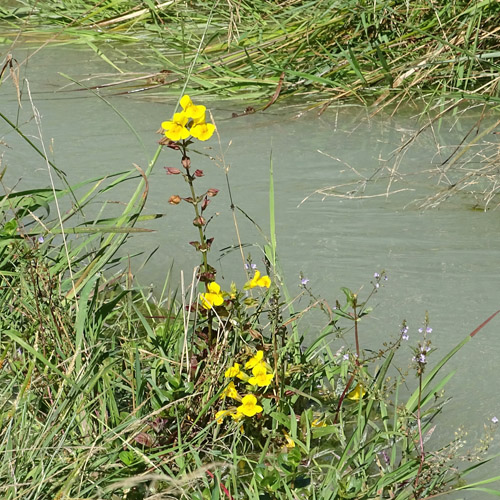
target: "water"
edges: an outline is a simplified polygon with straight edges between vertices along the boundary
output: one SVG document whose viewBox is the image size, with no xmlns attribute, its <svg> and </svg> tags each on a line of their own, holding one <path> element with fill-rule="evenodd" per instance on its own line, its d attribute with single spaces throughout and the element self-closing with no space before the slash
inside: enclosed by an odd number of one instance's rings
<svg viewBox="0 0 500 500">
<path fill-rule="evenodd" d="M 299 101 L 280 109 L 276 104 L 264 113 L 231 119 L 231 113 L 244 110 L 246 103 L 209 101 L 221 136 L 197 148 L 208 156 L 192 155 L 193 166 L 205 170 L 205 177 L 197 181 L 200 191 L 212 186 L 221 190 L 206 213 L 219 213 L 210 223 L 208 234 L 216 236 L 212 252 L 222 283 L 245 282 L 240 253 L 220 251 L 237 243 L 226 183 L 226 170 L 234 202 L 269 233 L 269 172 L 271 160 L 274 168 L 278 254 L 291 294 L 300 294 L 300 273 L 307 277 L 312 291 L 333 305 L 343 285 L 368 295 L 374 273 L 385 269 L 389 279 L 371 302 L 375 309 L 370 319 L 361 324 L 361 336 L 364 347 L 375 347 L 398 333 L 404 318 L 410 326 L 410 344 L 416 341 L 426 310 L 430 315 L 437 360 L 500 306 L 498 252 L 500 237 L 498 212 L 472 210 L 478 198 L 462 193 L 424 212 L 416 201 L 439 193 L 437 170 L 481 115 L 480 107 L 449 115 L 422 132 L 404 152 L 397 152 L 427 121 L 417 121 L 417 109 L 386 110 L 374 115 L 359 105 L 332 106 L 320 117 Z M 107 65 L 90 53 L 61 47 L 37 53 L 24 68 L 34 104 L 42 116 L 42 136 L 58 167 L 65 171 L 71 183 L 132 168 L 133 162 L 145 168 L 157 147 L 159 123 L 170 117 L 174 103 L 156 98 L 113 96 L 106 92 L 108 103 L 88 92 L 54 92 L 70 82 L 57 73 L 64 73 L 79 81 L 91 75 L 111 72 Z M 187 195 L 181 177 L 166 176 L 162 166 L 180 166 L 177 154 L 165 148 L 151 178 L 146 213 L 163 213 L 167 216 L 146 225 L 157 232 L 131 237 L 126 250 L 131 253 L 145 252 L 133 262 L 136 269 L 156 247 L 160 248 L 137 276 L 140 282 L 160 289 L 172 261 L 175 281 L 182 269 L 189 280 L 198 256 L 187 243 L 197 237 L 189 221 L 194 217 L 186 203 L 175 207 L 166 204 L 171 194 Z M 493 320 L 449 363 L 457 372 L 446 393 L 453 396 L 443 415 L 437 436 L 444 441 L 462 423 L 468 430 L 471 444 L 481 436 L 484 424 L 500 412 L 500 400 L 492 390 L 499 382 L 495 364 L 500 354 L 500 319 Z M 50 184 L 44 162 L 2 121 L 0 135 L 10 148 L 3 148 L 2 164 L 8 166 L 4 183 L 17 189 Z M 38 133 L 25 83 L 21 110 L 8 80 L 0 89 L 1 111 L 20 126 L 36 143 Z M 263 269 L 261 248 L 265 240 L 240 211 L 235 211 L 245 252 Z M 457 182 L 473 165 L 498 151 L 498 134 L 487 133 L 467 157 L 475 162 L 449 171 L 449 182 Z M 309 340 L 327 320 L 315 313 L 299 325 Z M 114 201 L 126 200 L 134 188 L 131 183 L 110 195 Z M 484 117 L 481 132 L 496 121 L 492 110 Z M 335 185 L 334 197 L 314 192 Z M 388 190 L 390 171 L 397 168 L 387 196 L 380 196 Z M 307 306 L 310 300 L 302 295 L 296 308 Z M 482 477 L 496 473 L 493 468 L 481 470 Z M 139 140 L 132 134 L 125 120 L 136 130 Z M 26 52 L 17 52 L 15 57 L 22 61 Z M 410 346 L 402 354 L 411 358 Z"/>
</svg>

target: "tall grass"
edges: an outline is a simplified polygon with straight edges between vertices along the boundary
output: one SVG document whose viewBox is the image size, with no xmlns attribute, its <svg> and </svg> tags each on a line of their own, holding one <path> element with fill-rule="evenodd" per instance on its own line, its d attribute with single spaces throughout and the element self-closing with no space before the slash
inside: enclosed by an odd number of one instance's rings
<svg viewBox="0 0 500 500">
<path fill-rule="evenodd" d="M 310 1 L 287 0 L 280 2 L 265 0 L 216 2 L 171 0 L 167 2 L 131 1 L 89 3 L 77 0 L 63 3 L 37 1 L 19 2 L 20 7 L 0 9 L 5 34 L 13 41 L 17 30 L 23 43 L 29 43 L 30 37 L 40 45 L 40 33 L 49 36 L 43 43 L 85 43 L 116 70 L 127 72 L 115 58 L 109 41 L 133 43 L 145 50 L 138 57 L 164 73 L 143 79 L 144 91 L 158 95 L 179 91 L 185 82 L 188 69 L 194 62 L 191 86 L 204 94 L 222 95 L 244 99 L 259 99 L 263 106 L 277 90 L 281 97 L 294 95 L 302 99 L 320 101 L 320 109 L 339 99 L 353 98 L 366 102 L 388 103 L 397 100 L 441 97 L 482 99 L 498 103 L 500 46 L 498 31 L 499 3 L 494 0 L 472 1 L 457 0 L 445 3 L 399 2 L 385 0 L 373 2 L 348 0 L 340 2 L 332 0 Z M 116 74 L 116 84 L 125 79 Z"/>
</svg>

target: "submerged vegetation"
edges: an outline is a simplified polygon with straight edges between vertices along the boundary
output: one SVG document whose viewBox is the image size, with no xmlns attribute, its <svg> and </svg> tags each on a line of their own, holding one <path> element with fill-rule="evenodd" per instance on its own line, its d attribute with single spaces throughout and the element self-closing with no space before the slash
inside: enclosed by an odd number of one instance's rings
<svg viewBox="0 0 500 500">
<path fill-rule="evenodd" d="M 136 75 L 133 84 L 150 94 L 163 95 L 181 93 L 189 73 L 192 87 L 199 93 L 270 100 L 289 95 L 315 97 L 323 108 L 334 100 L 350 98 L 379 103 L 422 98 L 429 99 L 439 97 L 477 99 L 499 102 L 500 42 L 498 28 L 500 5 L 496 0 L 437 2 L 352 1 L 324 0 L 317 1 L 287 0 L 280 2 L 265 0 L 191 1 L 172 0 L 163 2 L 150 0 L 92 1 L 73 0 L 68 2 L 18 0 L 0 8 L 4 42 L 15 44 L 19 35 L 24 44 L 85 43 L 108 63 L 116 74 L 113 83 L 130 82 L 128 58 L 123 58 L 123 43 L 129 44 L 127 52 L 134 46 L 138 49 L 132 58 L 146 75 Z"/>
<path fill-rule="evenodd" d="M 371 301 L 388 280 L 383 271 L 374 274 L 369 291 L 363 296 L 346 288 L 334 304 L 316 299 L 303 276 L 301 294 L 312 300 L 304 310 L 297 311 L 284 283 L 277 256 L 272 167 L 270 173 L 270 232 L 257 261 L 240 250 L 245 278 L 236 277 L 227 286 L 218 281 L 210 250 L 216 235 L 209 235 L 212 205 L 217 201 L 218 188 L 199 189 L 200 178 L 210 179 L 210 167 L 202 155 L 192 160 L 196 141 L 209 141 L 216 132 L 215 124 L 208 122 L 206 108 L 183 95 L 180 110 L 162 123 L 163 137 L 149 167 L 89 181 L 79 186 L 7 192 L 0 200 L 2 222 L 0 274 L 1 285 L 0 380 L 0 494 L 5 499 L 222 499 L 432 499 L 451 491 L 476 490 L 499 495 L 488 485 L 499 477 L 467 483 L 468 475 L 490 459 L 487 453 L 498 419 L 487 423 L 482 441 L 466 450 L 462 431 L 448 444 L 435 445 L 431 437 L 444 410 L 442 392 L 454 372 L 445 372 L 446 363 L 498 313 L 493 314 L 443 358 L 437 359 L 432 341 L 435 336 L 427 314 L 411 336 L 405 319 L 375 350 L 364 350 L 363 324 L 369 319 Z M 166 194 L 173 208 L 182 203 L 192 207 L 193 219 L 187 222 L 199 239 L 188 242 L 199 257 L 190 285 L 182 282 L 179 290 L 169 277 L 162 293 L 152 298 L 130 280 L 130 273 L 114 271 L 123 260 L 118 253 L 130 233 L 142 231 L 137 224 L 156 216 L 141 213 L 150 188 L 148 178 L 161 155 L 178 158 L 179 167 L 165 167 L 165 173 L 179 182 L 179 194 Z M 124 182 L 137 181 L 137 188 L 119 216 L 88 221 L 83 217 L 88 205 Z M 314 307 L 326 315 L 326 324 L 310 345 L 304 345 L 301 322 Z M 411 343 L 408 373 L 394 368 L 395 352 Z"/>
</svg>

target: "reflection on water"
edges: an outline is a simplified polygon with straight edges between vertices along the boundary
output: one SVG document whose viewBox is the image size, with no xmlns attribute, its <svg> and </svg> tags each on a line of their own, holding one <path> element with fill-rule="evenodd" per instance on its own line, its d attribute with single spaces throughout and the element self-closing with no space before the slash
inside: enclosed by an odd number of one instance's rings
<svg viewBox="0 0 500 500">
<path fill-rule="evenodd" d="M 235 213 L 241 239 L 255 262 L 261 265 L 263 238 L 239 208 L 268 231 L 269 166 L 273 163 L 276 198 L 276 218 L 279 257 L 291 294 L 301 293 L 299 275 L 302 271 L 314 293 L 333 304 L 343 285 L 368 294 L 373 273 L 385 269 L 389 279 L 373 300 L 373 317 L 361 323 L 361 338 L 369 348 L 398 333 L 404 318 L 410 326 L 410 345 L 416 338 L 426 310 L 431 317 L 433 344 L 442 356 L 500 306 L 498 251 L 500 240 L 498 211 L 472 211 L 478 198 L 461 193 L 425 212 L 414 202 L 436 195 L 438 178 L 442 187 L 459 182 L 474 165 L 484 165 L 498 150 L 498 127 L 485 135 L 449 170 L 445 162 L 481 116 L 482 108 L 458 109 L 426 127 L 403 151 L 397 151 L 430 121 L 418 120 L 415 109 L 402 109 L 392 116 L 387 109 L 376 114 L 358 105 L 332 106 L 319 118 L 315 112 L 304 112 L 304 102 L 279 109 L 275 105 L 265 113 L 230 119 L 231 113 L 242 111 L 247 104 L 214 101 L 209 105 L 217 122 L 221 145 L 216 139 L 197 147 L 201 155 L 192 155 L 193 167 L 204 169 L 206 176 L 196 181 L 200 187 L 222 189 L 207 212 L 214 215 L 206 233 L 216 236 L 212 254 L 225 281 L 245 282 L 240 254 L 233 251 L 219 258 L 221 250 L 238 244 L 227 190 L 226 171 L 236 209 Z M 29 62 L 26 72 L 34 104 L 41 112 L 44 143 L 51 148 L 55 164 L 67 173 L 70 183 L 147 164 L 157 147 L 156 129 L 173 111 L 172 102 L 161 103 L 115 96 L 106 102 L 89 93 L 52 93 L 68 81 L 56 73 L 65 72 L 78 79 L 93 71 L 110 71 L 88 54 L 75 60 L 75 51 L 59 49 L 55 58 L 54 51 L 43 51 Z M 173 260 L 176 278 L 182 268 L 189 278 L 198 256 L 187 243 L 196 237 L 188 204 L 172 207 L 166 203 L 171 194 L 184 194 L 185 186 L 179 177 L 165 175 L 163 166 L 179 166 L 179 156 L 165 148 L 151 181 L 147 213 L 166 213 L 166 217 L 148 224 L 158 232 L 131 237 L 127 250 L 131 253 L 144 252 L 137 265 L 156 247 L 160 248 L 138 276 L 140 282 L 161 285 Z M 449 386 L 454 398 L 448 405 L 447 422 L 452 429 L 464 423 L 470 428 L 470 443 L 482 432 L 483 423 L 500 413 L 500 400 L 490 391 L 499 381 L 495 362 L 500 354 L 500 322 L 494 319 L 450 364 L 459 370 Z M 2 122 L 0 133 L 8 148 L 4 147 L 5 184 L 19 188 L 49 184 L 45 164 Z M 18 110 L 15 92 L 4 83 L 0 95 L 2 111 L 36 142 L 37 132 L 25 86 L 22 109 Z M 300 323 L 305 335 L 311 338 L 325 321 L 318 312 Z M 479 133 L 495 123 L 493 116 L 485 115 Z M 310 301 L 303 295 L 295 307 L 305 307 Z M 130 194 L 124 186 L 122 201 Z M 478 184 L 465 190 L 485 188 Z"/>
</svg>

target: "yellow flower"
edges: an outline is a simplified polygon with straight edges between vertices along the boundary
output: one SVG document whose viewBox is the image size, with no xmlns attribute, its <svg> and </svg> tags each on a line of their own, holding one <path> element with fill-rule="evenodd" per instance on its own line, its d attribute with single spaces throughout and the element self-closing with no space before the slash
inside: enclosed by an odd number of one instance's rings
<svg viewBox="0 0 500 500">
<path fill-rule="evenodd" d="M 213 134 L 215 130 L 215 126 L 211 123 L 206 124 L 204 118 L 203 121 L 195 121 L 191 129 L 191 135 L 199 140 L 204 141 L 210 139 Z"/>
<path fill-rule="evenodd" d="M 260 271 L 256 270 L 254 276 L 250 281 L 245 284 L 244 288 L 246 289 L 250 288 L 251 289 L 257 286 L 262 287 L 269 288 L 271 283 L 270 277 L 266 275 L 261 277 Z"/>
<path fill-rule="evenodd" d="M 256 397 L 252 394 L 247 394 L 249 395 L 244 396 L 242 400 L 242 405 L 237 408 L 237 412 L 249 417 L 251 417 L 258 413 L 262 412 L 263 408 L 261 406 L 257 405 L 257 401 Z"/>
<path fill-rule="evenodd" d="M 317 418 L 311 422 L 311 427 L 313 428 L 317 428 L 326 427 L 327 425 L 326 423 L 319 418 Z"/>
<path fill-rule="evenodd" d="M 285 447 L 286 445 L 286 448 L 290 449 L 295 447 L 295 443 L 294 441 L 289 435 L 286 431 L 283 431 L 285 438 L 286 442 Z"/>
<path fill-rule="evenodd" d="M 180 100 L 180 104 L 183 108 L 184 112 L 188 118 L 192 118 L 194 120 L 200 120 L 204 122 L 205 116 L 206 107 L 202 105 L 194 105 L 191 99 L 188 95 L 184 95 Z"/>
<path fill-rule="evenodd" d="M 212 282 L 208 284 L 208 292 L 200 294 L 200 298 L 202 306 L 206 309 L 210 309 L 215 306 L 219 306 L 223 304 L 224 300 L 220 287 L 216 282 Z"/>
<path fill-rule="evenodd" d="M 225 371 L 225 378 L 231 378 L 236 377 L 240 379 L 245 381 L 248 380 L 248 375 L 241 371 L 240 366 L 242 366 L 238 363 L 236 363 L 231 367 Z"/>
<path fill-rule="evenodd" d="M 240 366 L 242 366 L 238 363 L 235 363 L 234 366 L 230 367 L 229 369 L 225 371 L 225 378 L 231 378 L 237 376 L 240 372 Z"/>
<path fill-rule="evenodd" d="M 189 118 L 183 111 L 179 113 L 175 113 L 172 121 L 166 121 L 161 124 L 162 127 L 165 131 L 165 136 L 169 139 L 173 141 L 177 141 L 188 138 L 190 134 L 189 130 L 186 128 Z"/>
<path fill-rule="evenodd" d="M 268 386 L 271 382 L 273 378 L 273 374 L 267 372 L 265 365 L 261 362 L 252 369 L 253 377 L 248 378 L 248 383 L 259 386 L 260 387 L 264 387 Z"/>
<path fill-rule="evenodd" d="M 233 407 L 226 410 L 222 410 L 216 413 L 215 418 L 218 424 L 222 424 L 223 423 L 223 419 L 227 416 L 231 416 L 233 420 L 238 421 L 242 419 L 244 415 L 238 412 L 236 408 Z"/>
<path fill-rule="evenodd" d="M 262 350 L 259 350 L 250 360 L 246 362 L 245 367 L 247 369 L 252 369 L 258 364 L 262 362 L 263 358 L 263 354 L 264 354 Z"/>
<path fill-rule="evenodd" d="M 234 411 L 230 414 L 232 418 L 232 419 L 237 422 L 241 420 L 242 419 L 244 415 L 238 411 Z M 243 428 L 239 429 L 242 430 L 242 429 Z"/>
<path fill-rule="evenodd" d="M 226 397 L 229 397 L 236 400 L 241 401 L 242 399 L 237 390 L 235 386 L 233 381 L 231 381 L 228 385 L 223 391 L 220 397 L 222 399 Z"/>
<path fill-rule="evenodd" d="M 221 410 L 223 411 L 218 411 L 215 416 L 215 418 L 217 422 L 217 424 L 222 424 L 223 420 L 223 418 L 231 413 L 231 410 Z"/>
<path fill-rule="evenodd" d="M 361 399 L 365 396 L 366 392 L 362 385 L 358 383 L 354 389 L 347 394 L 347 398 L 351 400 L 357 401 Z"/>
</svg>

